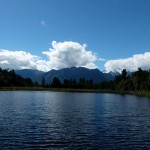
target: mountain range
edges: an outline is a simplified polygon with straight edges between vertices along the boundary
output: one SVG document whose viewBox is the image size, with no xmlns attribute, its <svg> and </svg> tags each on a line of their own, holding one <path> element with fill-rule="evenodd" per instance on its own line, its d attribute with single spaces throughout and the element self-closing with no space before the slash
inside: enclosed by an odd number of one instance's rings
<svg viewBox="0 0 150 150">
<path fill-rule="evenodd" d="M 69 68 L 66 68 L 58 70 L 54 70 L 54 69 L 47 72 L 43 72 L 38 70 L 27 69 L 19 70 L 15 70 L 15 73 L 25 78 L 31 78 L 33 82 L 36 82 L 41 83 L 42 79 L 43 78 L 44 78 L 47 84 L 52 82 L 52 81 L 54 77 L 58 77 L 62 83 L 64 80 L 65 79 L 76 79 L 74 80 L 79 81 L 80 78 L 85 78 L 87 80 L 93 79 L 93 83 L 98 83 L 102 81 L 106 81 L 113 80 L 115 76 L 110 73 L 104 73 L 97 69 L 89 69 L 82 67 L 73 67 Z"/>
</svg>

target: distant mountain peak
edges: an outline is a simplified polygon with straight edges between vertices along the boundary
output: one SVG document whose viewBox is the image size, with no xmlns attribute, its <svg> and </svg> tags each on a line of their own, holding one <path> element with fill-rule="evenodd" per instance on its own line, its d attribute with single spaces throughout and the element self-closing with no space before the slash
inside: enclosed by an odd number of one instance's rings
<svg viewBox="0 0 150 150">
<path fill-rule="evenodd" d="M 65 68 L 58 70 L 53 69 L 47 72 L 44 72 L 36 70 L 26 69 L 20 70 L 16 70 L 15 72 L 23 77 L 27 78 L 31 78 L 34 82 L 36 81 L 40 83 L 43 77 L 44 78 L 45 78 L 46 83 L 51 83 L 54 77 L 58 77 L 63 83 L 64 79 L 76 79 L 78 82 L 80 78 L 85 78 L 87 80 L 92 79 L 93 81 L 93 83 L 98 83 L 102 81 L 108 80 L 112 80 L 114 77 L 110 74 L 101 72 L 100 70 L 96 68 L 94 69 L 90 69 L 83 67 L 71 67 L 69 68 Z"/>
</svg>

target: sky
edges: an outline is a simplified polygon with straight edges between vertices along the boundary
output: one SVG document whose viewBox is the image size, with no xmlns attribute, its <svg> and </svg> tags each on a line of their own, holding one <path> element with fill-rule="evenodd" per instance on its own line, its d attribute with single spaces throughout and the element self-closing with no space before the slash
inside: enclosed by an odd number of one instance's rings
<svg viewBox="0 0 150 150">
<path fill-rule="evenodd" d="M 146 70 L 150 69 L 150 0 L 0 0 L 0 67 L 6 69 L 37 69 L 43 71 L 48 71 L 52 69 L 60 69 L 68 67 L 86 67 L 91 69 L 96 68 L 106 72 L 119 72 L 123 69 L 127 69 L 129 71 L 134 71 L 140 67 Z"/>
</svg>

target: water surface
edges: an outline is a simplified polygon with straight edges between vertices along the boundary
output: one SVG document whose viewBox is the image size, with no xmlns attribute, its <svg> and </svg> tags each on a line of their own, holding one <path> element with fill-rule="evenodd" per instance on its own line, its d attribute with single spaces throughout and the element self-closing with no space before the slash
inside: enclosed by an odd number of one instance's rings
<svg viewBox="0 0 150 150">
<path fill-rule="evenodd" d="M 28 149 L 98 149 L 146 149 L 150 148 L 150 99 L 142 97 L 127 95 L 104 94 L 92 93 L 77 93 L 55 92 L 23 92 L 17 91 L 13 92 L 7 91 L 8 92 L 0 91 L 0 149 Z"/>
</svg>

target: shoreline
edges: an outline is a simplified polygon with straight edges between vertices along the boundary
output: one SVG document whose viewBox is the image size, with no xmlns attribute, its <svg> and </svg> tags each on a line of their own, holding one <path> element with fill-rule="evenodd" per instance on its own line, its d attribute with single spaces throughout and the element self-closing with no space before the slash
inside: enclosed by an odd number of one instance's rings
<svg viewBox="0 0 150 150">
<path fill-rule="evenodd" d="M 103 93 L 118 94 L 128 94 L 137 96 L 141 96 L 150 98 L 150 91 L 119 91 L 104 89 L 105 90 L 99 89 L 80 89 L 64 88 L 51 88 L 35 87 L 0 87 L 0 91 L 47 91 L 62 92 L 72 92 L 87 93 Z"/>
</svg>

